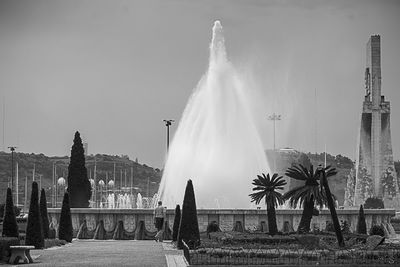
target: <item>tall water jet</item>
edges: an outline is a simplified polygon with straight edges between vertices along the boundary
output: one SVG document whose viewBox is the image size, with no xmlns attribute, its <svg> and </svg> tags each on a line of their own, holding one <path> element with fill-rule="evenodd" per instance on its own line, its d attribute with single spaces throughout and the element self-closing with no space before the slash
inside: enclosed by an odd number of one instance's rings
<svg viewBox="0 0 400 267">
<path fill-rule="evenodd" d="M 212 40 L 210 46 L 210 54 L 208 70 L 200 80 L 196 88 L 189 99 L 170 147 L 158 195 L 165 205 L 170 208 L 182 203 L 186 183 L 188 179 L 192 179 L 198 208 L 250 208 L 251 181 L 262 172 L 270 172 L 261 140 L 251 110 L 252 101 L 250 88 L 246 85 L 245 81 L 227 58 L 222 27 L 219 21 L 215 21 L 213 28 Z"/>
</svg>

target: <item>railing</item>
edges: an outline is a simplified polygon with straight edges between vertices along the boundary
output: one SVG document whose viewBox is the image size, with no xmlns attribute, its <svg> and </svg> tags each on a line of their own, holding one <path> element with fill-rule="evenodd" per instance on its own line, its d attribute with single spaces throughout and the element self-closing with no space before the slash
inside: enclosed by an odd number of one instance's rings
<svg viewBox="0 0 400 267">
<path fill-rule="evenodd" d="M 187 246 L 184 250 L 184 254 L 190 264 L 199 265 L 293 265 L 380 265 L 385 265 L 400 266 L 400 248 L 398 244 L 385 244 L 379 246 L 374 250 L 368 250 L 364 248 L 340 249 L 335 250 L 321 249 L 312 249 L 298 248 L 287 246 L 277 246 L 274 248 L 257 248 L 253 246 L 247 247 L 199 247 L 189 251 Z M 185 255 L 189 252 L 189 256 Z"/>
</svg>

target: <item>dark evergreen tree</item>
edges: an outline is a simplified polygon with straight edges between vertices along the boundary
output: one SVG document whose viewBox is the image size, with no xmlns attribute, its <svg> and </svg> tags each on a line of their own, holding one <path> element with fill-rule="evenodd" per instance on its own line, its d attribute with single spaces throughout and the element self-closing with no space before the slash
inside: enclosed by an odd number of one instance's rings
<svg viewBox="0 0 400 267">
<path fill-rule="evenodd" d="M 73 237 L 73 231 L 71 214 L 69 200 L 69 195 L 67 191 L 64 195 L 61 212 L 59 223 L 59 238 L 60 240 L 64 240 L 68 242 L 71 242 Z"/>
<path fill-rule="evenodd" d="M 42 221 L 42 227 L 43 235 L 45 239 L 49 238 L 49 222 L 47 210 L 47 202 L 45 192 L 45 191 L 42 187 L 41 191 L 40 200 L 40 213 Z"/>
<path fill-rule="evenodd" d="M 182 214 L 179 229 L 177 240 L 178 242 L 177 246 L 180 250 L 184 247 L 182 241 L 184 241 L 191 249 L 199 245 L 200 245 L 200 238 L 198 222 L 197 215 L 197 211 L 194 191 L 192 181 L 188 179 L 187 185 L 185 190 L 184 199 L 182 207 Z"/>
<path fill-rule="evenodd" d="M 32 189 L 30 203 L 26 233 L 26 237 L 25 244 L 34 246 L 38 249 L 44 247 L 44 239 L 42 231 L 41 220 L 39 205 L 39 200 L 38 185 L 35 181 L 32 184 Z"/>
<path fill-rule="evenodd" d="M 177 241 L 178 232 L 179 230 L 179 226 L 181 218 L 181 214 L 180 205 L 176 205 L 174 221 L 173 228 L 172 241 Z"/>
<path fill-rule="evenodd" d="M 12 196 L 12 192 L 10 188 L 8 188 L 7 191 L 6 199 L 5 212 L 3 223 L 3 227 L 2 236 L 7 237 L 19 237 L 18 226 L 16 220 Z"/>
<path fill-rule="evenodd" d="M 5 203 L 1 204 L 0 205 L 0 221 L 2 221 L 4 217 Z M 16 217 L 20 215 L 20 209 L 18 207 L 14 206 L 14 213 Z"/>
<path fill-rule="evenodd" d="M 367 228 L 366 224 L 364 211 L 363 206 L 364 205 L 360 205 L 359 213 L 358 217 L 357 226 L 356 230 L 358 234 L 367 234 Z"/>
<path fill-rule="evenodd" d="M 79 132 L 77 131 L 74 138 L 73 145 L 71 151 L 70 163 L 68 169 L 68 188 L 67 190 L 70 196 L 70 208 L 85 208 L 89 207 L 89 202 L 92 193 L 91 186 L 90 182 L 87 175 L 87 170 L 85 166 L 85 161 L 84 150 L 81 138 Z"/>
</svg>

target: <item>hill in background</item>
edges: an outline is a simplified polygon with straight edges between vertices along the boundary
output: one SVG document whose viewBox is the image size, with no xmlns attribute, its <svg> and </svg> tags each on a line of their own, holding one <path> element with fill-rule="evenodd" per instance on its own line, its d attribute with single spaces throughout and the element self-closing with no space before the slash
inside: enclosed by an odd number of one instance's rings
<svg viewBox="0 0 400 267">
<path fill-rule="evenodd" d="M 157 191 L 162 175 L 161 171 L 135 161 L 130 160 L 128 156 L 117 156 L 98 154 L 86 156 L 86 165 L 88 172 L 88 177 L 94 179 L 94 169 L 96 160 L 96 182 L 103 180 L 106 184 L 111 180 L 115 180 L 114 188 L 126 187 L 132 186 L 135 187 L 135 192 L 139 192 L 144 196 L 153 196 Z M 48 207 L 51 207 L 53 192 L 52 187 L 53 181 L 63 177 L 67 180 L 68 171 L 69 157 L 48 157 L 42 154 L 14 153 L 14 166 L 15 170 L 18 162 L 18 198 L 19 206 L 23 207 L 25 200 L 25 181 L 28 185 L 27 200 L 26 204 L 29 208 L 29 200 L 33 178 L 33 172 L 35 175 L 35 179 L 41 188 L 45 188 L 48 203 Z M 6 191 L 11 175 L 11 153 L 0 152 L 0 203 L 5 203 Z M 57 201 L 60 203 L 62 194 L 61 190 L 59 190 Z M 16 184 L 16 174 L 14 171 L 14 189 Z"/>
<path fill-rule="evenodd" d="M 311 164 L 315 167 L 321 164 L 323 167 L 325 160 L 325 153 L 316 154 L 300 152 L 293 149 L 282 149 L 277 151 L 269 150 L 266 151 L 267 156 L 271 170 L 274 170 L 274 165 L 277 173 L 283 176 L 287 182 L 285 188 L 285 192 L 298 186 L 302 186 L 304 182 L 295 180 L 285 176 L 286 170 L 296 164 L 301 164 L 304 166 L 308 166 Z M 332 192 L 336 197 L 340 205 L 343 205 L 345 189 L 347 180 L 347 176 L 354 165 L 351 159 L 341 155 L 334 156 L 326 153 L 326 165 L 334 167 L 338 171 L 337 175 L 330 177 L 328 181 Z"/>
</svg>

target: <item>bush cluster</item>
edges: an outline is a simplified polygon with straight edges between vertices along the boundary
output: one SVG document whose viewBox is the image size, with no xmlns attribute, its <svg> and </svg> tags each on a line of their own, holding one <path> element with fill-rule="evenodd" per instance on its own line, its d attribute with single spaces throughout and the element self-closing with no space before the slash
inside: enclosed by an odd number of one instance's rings
<svg viewBox="0 0 400 267">
<path fill-rule="evenodd" d="M 365 209 L 384 209 L 384 203 L 382 199 L 375 197 L 371 197 L 366 200 L 364 206 Z"/>
<path fill-rule="evenodd" d="M 370 230 L 370 235 L 378 235 L 384 237 L 385 237 L 385 233 L 384 229 L 382 225 L 373 225 Z"/>
<path fill-rule="evenodd" d="M 212 222 L 208 224 L 207 229 L 207 233 L 215 232 L 219 232 L 220 230 L 218 223 L 216 221 L 212 221 Z"/>
</svg>

